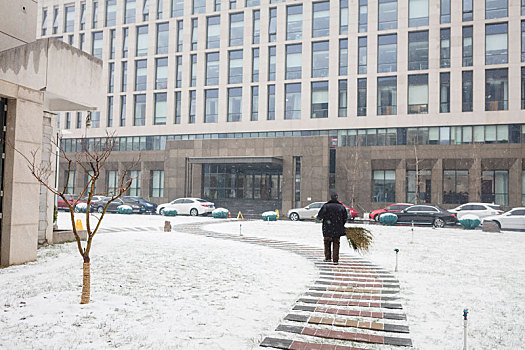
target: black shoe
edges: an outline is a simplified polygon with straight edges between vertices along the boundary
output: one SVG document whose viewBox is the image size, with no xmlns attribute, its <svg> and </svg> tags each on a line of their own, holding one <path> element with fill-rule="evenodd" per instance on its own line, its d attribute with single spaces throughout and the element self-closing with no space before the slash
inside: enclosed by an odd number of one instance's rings
<svg viewBox="0 0 525 350">
<path fill-rule="evenodd" d="M 330 262 L 332 260 L 330 259 L 325 259 L 322 261 L 326 262 Z"/>
<path fill-rule="evenodd" d="M 334 261 L 334 265 L 338 265 L 338 262 L 336 261 Z"/>
</svg>

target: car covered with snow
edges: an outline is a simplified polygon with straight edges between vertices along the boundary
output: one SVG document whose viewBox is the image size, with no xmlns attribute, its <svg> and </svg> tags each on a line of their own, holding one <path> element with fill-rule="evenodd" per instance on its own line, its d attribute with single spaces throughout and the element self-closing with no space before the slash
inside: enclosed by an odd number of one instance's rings
<svg viewBox="0 0 525 350">
<path fill-rule="evenodd" d="M 211 214 L 215 207 L 214 203 L 208 201 L 200 198 L 179 198 L 167 203 L 158 205 L 157 209 L 157 213 L 163 214 L 164 210 L 169 209 L 175 209 L 178 215 L 189 215 L 194 216 Z"/>
</svg>

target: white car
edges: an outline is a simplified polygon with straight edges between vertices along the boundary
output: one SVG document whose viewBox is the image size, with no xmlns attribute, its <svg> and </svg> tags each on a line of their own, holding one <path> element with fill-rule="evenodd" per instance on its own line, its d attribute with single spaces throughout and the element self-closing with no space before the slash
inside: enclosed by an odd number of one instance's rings
<svg viewBox="0 0 525 350">
<path fill-rule="evenodd" d="M 162 214 L 165 209 L 175 209 L 179 215 L 189 215 L 193 216 L 204 215 L 211 213 L 215 208 L 214 203 L 205 200 L 200 198 L 180 198 L 168 203 L 161 204 L 157 208 L 157 213 Z"/>
<path fill-rule="evenodd" d="M 470 214 L 477 216 L 480 220 L 486 217 L 501 214 L 504 212 L 499 205 L 492 204 L 486 203 L 467 203 L 459 206 L 453 209 L 447 210 L 456 215 L 459 221 L 463 215 Z"/>
<path fill-rule="evenodd" d="M 288 211 L 288 216 L 290 220 L 295 221 L 307 219 L 312 219 L 312 217 L 316 217 L 319 211 L 325 202 L 314 202 L 303 208 L 298 208 L 292 209 Z"/>
<path fill-rule="evenodd" d="M 488 221 L 492 221 L 497 223 L 500 229 L 521 230 L 525 230 L 525 207 L 518 207 L 499 215 L 485 217 L 482 222 Z"/>
</svg>

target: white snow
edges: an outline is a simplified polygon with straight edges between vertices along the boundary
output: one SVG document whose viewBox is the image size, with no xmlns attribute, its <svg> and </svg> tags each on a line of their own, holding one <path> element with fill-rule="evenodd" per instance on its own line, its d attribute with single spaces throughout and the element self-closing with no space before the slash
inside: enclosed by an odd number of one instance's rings
<svg viewBox="0 0 525 350">
<path fill-rule="evenodd" d="M 79 305 L 82 277 L 82 261 L 74 242 L 39 249 L 37 262 L 0 269 L 0 349 L 63 349 L 143 348 L 166 349 L 255 349 L 264 337 L 271 334 L 296 301 L 317 278 L 317 271 L 311 261 L 286 251 L 238 242 L 176 232 L 179 223 L 204 222 L 207 230 L 239 234 L 240 222 L 180 216 L 167 218 L 160 216 L 107 214 L 103 224 L 103 228 L 144 227 L 145 231 L 102 232 L 95 236 L 91 256 L 91 304 Z M 416 349 L 463 349 L 463 308 L 469 308 L 469 349 L 520 349 L 525 342 L 525 232 L 484 233 L 479 230 L 413 228 L 404 226 L 386 227 L 369 225 L 376 241 L 367 259 L 392 271 L 395 263 L 395 248 L 399 249 L 399 272 L 395 273 L 401 284 L 401 302 L 407 315 L 410 334 Z M 321 225 L 312 222 L 264 221 L 242 221 L 242 234 L 322 247 Z M 71 222 L 67 213 L 59 213 L 59 228 L 71 227 Z M 160 232 L 165 220 L 171 221 L 175 232 Z M 347 244 L 342 243 L 342 253 L 353 254 Z M 86 214 L 76 214 L 82 220 Z"/>
</svg>

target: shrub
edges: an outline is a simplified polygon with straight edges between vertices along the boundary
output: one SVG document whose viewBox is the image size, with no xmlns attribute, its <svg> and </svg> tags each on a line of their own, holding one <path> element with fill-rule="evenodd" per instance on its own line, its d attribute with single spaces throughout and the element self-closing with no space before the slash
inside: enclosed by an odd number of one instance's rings
<svg viewBox="0 0 525 350">
<path fill-rule="evenodd" d="M 476 215 L 469 214 L 465 214 L 459 221 L 461 225 L 462 225 L 464 229 L 470 229 L 468 230 L 474 229 L 480 225 L 481 221 Z"/>
<path fill-rule="evenodd" d="M 390 213 L 380 214 L 379 220 L 381 224 L 391 226 L 395 225 L 398 219 L 397 215 Z"/>
</svg>

